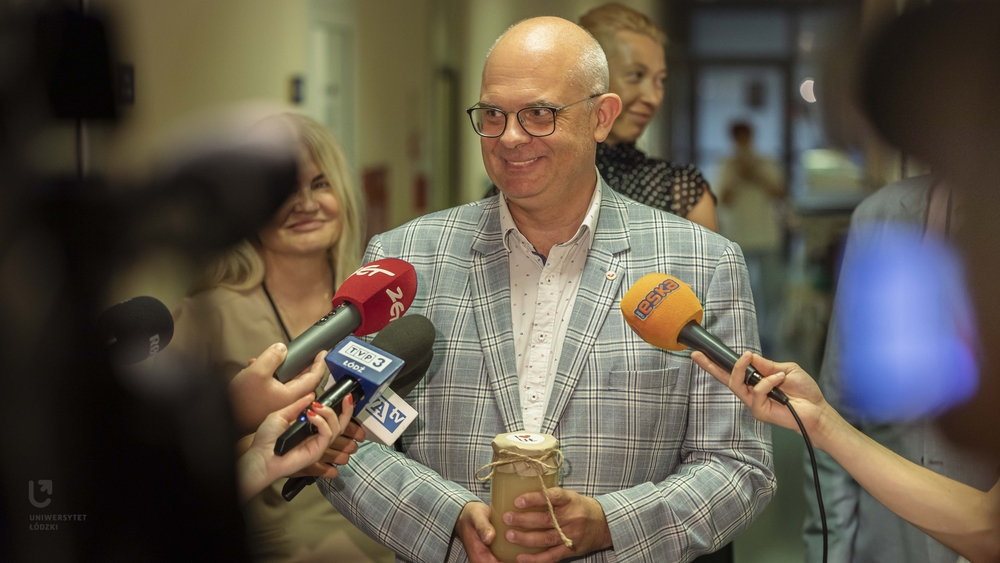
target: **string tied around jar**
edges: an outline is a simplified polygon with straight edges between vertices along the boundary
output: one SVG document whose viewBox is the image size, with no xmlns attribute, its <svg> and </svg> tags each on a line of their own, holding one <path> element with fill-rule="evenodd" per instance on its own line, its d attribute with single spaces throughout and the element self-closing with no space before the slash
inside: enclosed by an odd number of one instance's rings
<svg viewBox="0 0 1000 563">
<path fill-rule="evenodd" d="M 573 548 L 573 541 L 564 534 L 556 517 L 549 493 L 542 477 L 545 473 L 558 470 L 562 465 L 564 460 L 562 452 L 556 448 L 540 458 L 522 454 L 508 449 L 501 449 L 497 454 L 494 461 L 479 468 L 475 474 L 476 479 L 481 482 L 489 481 L 493 476 L 497 466 L 515 463 L 521 463 L 536 471 L 553 523 L 564 545 L 569 548 Z M 488 468 L 490 470 L 488 474 L 482 477 L 478 475 Z M 551 463 L 547 461 L 551 459 Z"/>
</svg>

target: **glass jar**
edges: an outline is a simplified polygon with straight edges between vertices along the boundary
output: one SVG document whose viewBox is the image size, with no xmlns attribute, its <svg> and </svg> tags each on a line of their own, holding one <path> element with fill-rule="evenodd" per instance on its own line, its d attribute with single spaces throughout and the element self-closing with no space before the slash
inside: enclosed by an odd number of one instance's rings
<svg viewBox="0 0 1000 563">
<path fill-rule="evenodd" d="M 523 553 L 532 554 L 544 551 L 549 548 L 520 546 L 506 540 L 505 535 L 508 529 L 526 531 L 519 527 L 506 525 L 501 517 L 507 512 L 549 512 L 546 505 L 527 509 L 516 508 L 513 503 L 517 497 L 527 492 L 541 492 L 543 484 L 546 489 L 558 485 L 559 464 L 554 454 L 558 449 L 558 440 L 551 435 L 522 432 L 499 434 L 492 443 L 494 462 L 510 461 L 494 465 L 491 486 L 491 522 L 497 533 L 490 547 L 494 556 L 503 563 L 515 563 L 517 555 Z M 520 455 L 539 461 L 547 467 L 529 461 L 517 460 Z"/>
</svg>

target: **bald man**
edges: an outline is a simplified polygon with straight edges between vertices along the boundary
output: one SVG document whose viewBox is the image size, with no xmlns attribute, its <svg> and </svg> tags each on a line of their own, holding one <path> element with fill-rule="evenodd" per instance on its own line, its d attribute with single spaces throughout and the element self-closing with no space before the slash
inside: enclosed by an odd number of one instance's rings
<svg viewBox="0 0 1000 563">
<path fill-rule="evenodd" d="M 500 540 L 490 523 L 489 484 L 475 480 L 476 470 L 492 461 L 491 441 L 500 433 L 525 432 L 555 434 L 564 455 L 561 486 L 549 490 L 557 519 L 572 548 L 561 540 L 547 511 L 504 515 L 505 521 L 524 531 L 510 531 L 504 539 L 542 552 L 517 557 L 521 563 L 552 562 L 576 556 L 583 561 L 686 561 L 721 547 L 746 528 L 765 506 L 774 492 L 769 433 L 727 389 L 692 364 L 688 353 L 663 352 L 643 342 L 627 326 L 618 306 L 623 293 L 645 273 L 666 271 L 688 282 L 705 305 L 705 326 L 737 350 L 758 350 L 756 322 L 743 258 L 737 246 L 698 225 L 621 197 L 606 186 L 595 168 L 596 144 L 605 139 L 622 107 L 618 95 L 608 93 L 607 62 L 599 45 L 585 30 L 566 20 L 546 17 L 522 21 L 502 35 L 487 58 L 479 101 L 468 111 L 475 131 L 481 136 L 484 165 L 502 195 L 426 216 L 372 239 L 364 261 L 394 256 L 408 261 L 416 268 L 420 286 L 411 310 L 431 318 L 438 331 L 432 366 L 410 398 L 421 416 L 402 438 L 400 452 L 366 442 L 336 478 L 320 483 L 330 501 L 360 528 L 395 551 L 401 560 L 495 562 L 488 545 Z M 519 496 L 522 507 L 545 507 L 541 492 Z"/>
</svg>

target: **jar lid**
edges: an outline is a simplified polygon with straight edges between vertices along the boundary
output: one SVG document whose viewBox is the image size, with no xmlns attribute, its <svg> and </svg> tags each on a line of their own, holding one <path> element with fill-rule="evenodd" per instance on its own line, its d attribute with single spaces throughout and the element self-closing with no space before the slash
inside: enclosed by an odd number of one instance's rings
<svg viewBox="0 0 1000 563">
<path fill-rule="evenodd" d="M 540 457 L 559 447 L 559 441 L 552 435 L 523 432 L 516 433 L 506 433 L 498 435 L 492 442 L 492 446 L 495 456 L 502 450 L 508 450 L 525 456 Z"/>
</svg>

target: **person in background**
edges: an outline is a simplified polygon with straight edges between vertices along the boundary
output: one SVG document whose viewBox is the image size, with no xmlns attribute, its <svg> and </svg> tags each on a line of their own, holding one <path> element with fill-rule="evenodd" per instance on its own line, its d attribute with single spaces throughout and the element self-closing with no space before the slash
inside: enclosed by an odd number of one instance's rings
<svg viewBox="0 0 1000 563">
<path fill-rule="evenodd" d="M 195 284 L 175 312 L 175 334 L 172 346 L 196 365 L 229 381 L 246 366 L 249 358 L 277 343 L 288 343 L 331 310 L 331 299 L 338 285 L 360 265 L 364 211 L 362 197 L 350 181 L 346 163 L 339 146 L 328 130 L 308 117 L 289 113 L 270 118 L 260 125 L 291 128 L 300 146 L 298 186 L 290 187 L 291 195 L 252 241 L 243 241 L 223 255 L 200 282 Z M 332 508 L 315 487 L 307 487 L 290 503 L 279 495 L 284 482 L 281 478 L 252 499 L 244 508 L 251 553 L 257 560 L 267 562 L 349 560 L 360 561 L 393 561 L 393 554 L 359 531 Z M 335 476 L 338 455 L 355 452 L 365 433 L 355 424 L 350 422 L 342 435 L 335 438 L 321 461 L 303 472 L 315 476 Z M 268 351 L 284 354 L 284 348 Z M 241 425 L 246 433 L 255 429 Z"/>
<path fill-rule="evenodd" d="M 636 142 L 657 113 L 664 98 L 664 82 L 667 76 L 665 57 L 666 35 L 645 15 L 618 3 L 608 3 L 593 9 L 580 17 L 579 24 L 590 32 L 600 43 L 607 57 L 610 76 L 610 91 L 621 96 L 623 108 L 606 140 L 597 146 L 597 167 L 611 188 L 637 201 L 685 218 L 712 230 L 717 230 L 715 198 L 701 172 L 693 165 L 682 165 L 647 156 L 636 147 Z"/>
<path fill-rule="evenodd" d="M 732 390 L 752 411 L 756 419 L 800 432 L 788 408 L 766 396 L 770 390 L 777 387 L 785 393 L 801 419 L 814 446 L 828 454 L 840 464 L 860 486 L 888 509 L 937 541 L 961 555 L 963 563 L 1000 562 L 1000 484 L 994 475 L 992 487 L 986 492 L 948 478 L 910 461 L 883 446 L 851 425 L 827 402 L 813 378 L 795 363 L 778 363 L 745 351 L 730 374 L 699 352 L 692 352 L 692 360 Z M 745 384 L 742 377 L 751 363 L 765 378 L 753 388 Z M 914 561 L 906 558 L 893 558 L 880 561 Z"/>
<path fill-rule="evenodd" d="M 610 188 L 639 202 L 685 218 L 713 231 L 717 230 L 714 196 L 702 174 L 694 165 L 681 165 L 648 156 L 636 147 L 636 142 L 656 114 L 663 100 L 665 79 L 667 74 L 664 48 L 667 42 L 666 34 L 656 27 L 646 15 L 617 3 L 609 3 L 589 11 L 580 18 L 579 25 L 589 31 L 599 42 L 606 55 L 610 76 L 609 92 L 618 94 L 622 100 L 623 108 L 607 138 L 597 145 L 596 166 Z M 486 195 L 495 196 L 499 191 L 494 185 Z"/>
<path fill-rule="evenodd" d="M 734 143 L 734 155 L 722 161 L 716 186 L 721 201 L 720 214 L 722 234 L 741 246 L 749 270 L 756 309 L 762 348 L 766 354 L 771 354 L 775 346 L 784 275 L 783 252 L 784 223 L 776 205 L 785 199 L 786 193 L 783 175 L 776 162 L 756 153 L 753 146 L 753 130 L 748 123 L 738 122 L 731 126 L 731 137 Z"/>
<path fill-rule="evenodd" d="M 817 460 L 829 530 L 829 563 L 875 563 L 885 561 L 905 561 L 909 563 L 953 563 L 958 556 L 954 551 L 894 514 L 831 456 L 818 451 Z M 831 406 L 841 411 L 844 418 L 872 439 L 913 463 L 958 482 L 977 488 L 987 488 L 997 480 L 997 466 L 969 450 L 958 447 L 945 437 L 932 418 L 897 424 L 866 423 L 862 418 L 844 408 L 843 402 L 839 308 L 835 306 L 828 333 L 828 338 L 819 380 L 820 389 Z M 921 228 L 927 236 L 952 238 L 957 225 L 959 196 L 943 181 L 932 174 L 900 180 L 880 189 L 861 202 L 852 215 L 845 256 L 847 261 L 859 248 L 858 232 L 870 232 L 875 228 L 890 230 L 903 226 Z M 804 528 L 808 562 L 819 563 L 822 559 L 822 534 L 818 511 L 813 494 L 807 492 L 806 497 L 809 507 Z M 811 465 L 807 463 L 808 478 L 804 485 L 809 491 L 812 487 Z"/>
</svg>

